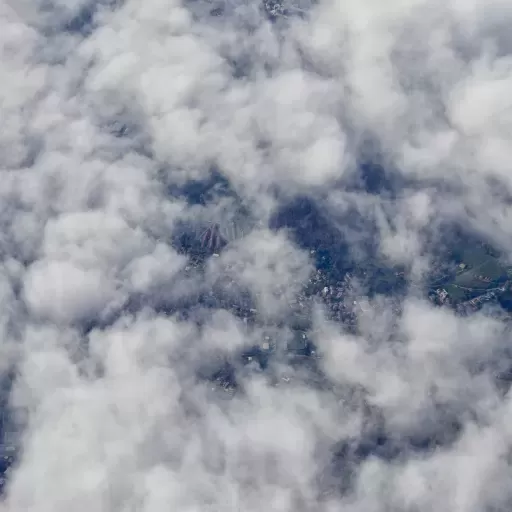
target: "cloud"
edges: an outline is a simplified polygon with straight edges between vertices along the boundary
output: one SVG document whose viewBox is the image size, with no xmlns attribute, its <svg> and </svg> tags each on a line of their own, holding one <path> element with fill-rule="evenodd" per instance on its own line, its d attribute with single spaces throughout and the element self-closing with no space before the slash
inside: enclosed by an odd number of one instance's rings
<svg viewBox="0 0 512 512">
<path fill-rule="evenodd" d="M 427 298 L 464 251 L 482 243 L 510 262 L 510 69 L 512 45 L 508 2 L 346 1 L 288 2 L 280 14 L 272 2 L 137 1 L 45 1 L 0 4 L 1 127 L 0 245 L 2 458 L 12 435 L 18 440 L 15 460 L 6 474 L 0 509 L 5 512 L 90 510 L 154 512 L 170 508 L 181 511 L 296 510 L 496 511 L 510 509 L 510 314 L 495 303 L 467 316 Z M 199 233 L 208 228 L 220 233 L 217 244 L 204 244 Z"/>
</svg>

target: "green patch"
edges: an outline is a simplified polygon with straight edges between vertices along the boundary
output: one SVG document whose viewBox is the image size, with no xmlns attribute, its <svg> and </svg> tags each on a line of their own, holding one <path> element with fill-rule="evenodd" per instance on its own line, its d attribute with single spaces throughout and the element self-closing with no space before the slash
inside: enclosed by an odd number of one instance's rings
<svg viewBox="0 0 512 512">
<path fill-rule="evenodd" d="M 452 301 L 459 302 L 466 300 L 468 293 L 467 291 L 451 284 L 444 287 Z"/>
<path fill-rule="evenodd" d="M 484 290 L 495 287 L 499 280 L 507 277 L 506 273 L 496 260 L 491 259 L 467 271 L 456 276 L 453 283 L 458 286 L 468 288 Z"/>
<path fill-rule="evenodd" d="M 504 268 L 497 259 L 491 259 L 482 266 L 478 273 L 477 279 L 489 279 L 493 281 L 497 281 L 501 279 L 505 279 L 507 276 L 506 270 Z"/>
<path fill-rule="evenodd" d="M 463 260 L 453 281 L 454 284 L 460 287 L 483 290 L 495 287 L 497 282 L 501 279 L 507 279 L 507 272 L 497 259 L 489 254 L 482 247 L 478 247 L 473 249 L 465 251 L 462 256 Z"/>
<path fill-rule="evenodd" d="M 481 247 L 477 247 L 463 251 L 463 257 L 462 262 L 471 267 L 475 267 L 489 260 L 490 259 L 494 259 Z"/>
<path fill-rule="evenodd" d="M 462 250 L 453 256 L 458 263 L 453 276 L 453 277 L 444 282 L 443 288 L 447 291 L 451 301 L 456 303 L 468 300 L 484 293 L 488 290 L 496 288 L 502 281 L 512 278 L 512 266 L 506 267 L 500 263 L 497 255 L 484 246 L 478 246 Z"/>
</svg>

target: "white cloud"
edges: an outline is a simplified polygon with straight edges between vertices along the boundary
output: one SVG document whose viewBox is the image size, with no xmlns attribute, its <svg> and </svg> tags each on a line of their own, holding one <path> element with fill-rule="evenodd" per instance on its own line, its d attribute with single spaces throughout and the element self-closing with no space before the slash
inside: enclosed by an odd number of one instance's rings
<svg viewBox="0 0 512 512">
<path fill-rule="evenodd" d="M 207 16 L 207 1 L 7 1 L 0 5 L 0 171 L 0 299 L 0 345 L 2 378 L 16 365 L 17 375 L 11 399 L 22 435 L 21 455 L 9 478 L 1 509 L 7 512 L 88 510 L 158 512 L 163 509 L 233 511 L 246 510 L 455 511 L 508 510 L 510 506 L 510 398 L 495 381 L 510 368 L 508 320 L 483 312 L 465 318 L 425 301 L 420 286 L 446 240 L 441 228 L 455 219 L 465 230 L 483 233 L 510 257 L 510 112 L 511 12 L 506 1 L 320 1 L 301 14 L 270 22 L 258 3 L 229 1 L 221 16 Z M 354 327 L 343 326 L 317 305 L 310 325 L 311 304 L 300 294 L 309 282 L 315 261 L 355 259 L 359 266 L 380 264 L 370 257 L 403 266 L 413 285 L 400 302 L 370 297 L 354 313 Z M 323 247 L 301 249 L 291 230 L 268 230 L 269 219 L 296 195 L 310 196 L 332 227 L 329 243 L 348 254 L 332 254 Z M 279 353 L 298 325 L 316 343 L 319 358 L 309 360 L 313 369 L 272 356 L 266 371 L 258 367 L 258 355 L 242 370 L 241 352 L 275 343 Z M 176 226 L 189 222 L 240 226 L 219 254 L 198 262 L 207 252 L 194 232 L 180 242 L 194 245 L 195 255 L 173 246 Z M 360 179 L 359 160 L 373 154 L 385 168 L 388 190 Z M 229 200 L 220 188 L 201 198 L 197 192 L 215 169 L 229 184 Z M 215 384 L 202 377 L 217 370 L 220 376 Z"/>
<path fill-rule="evenodd" d="M 254 231 L 250 235 L 242 239 L 239 244 L 223 254 L 218 264 L 214 260 L 212 270 L 213 274 L 223 270 L 233 279 L 249 289 L 253 294 L 258 309 L 264 317 L 277 319 L 290 310 L 290 302 L 305 283 L 311 270 L 306 255 L 298 251 L 285 237 L 282 233 L 275 235 L 267 231 Z"/>
</svg>

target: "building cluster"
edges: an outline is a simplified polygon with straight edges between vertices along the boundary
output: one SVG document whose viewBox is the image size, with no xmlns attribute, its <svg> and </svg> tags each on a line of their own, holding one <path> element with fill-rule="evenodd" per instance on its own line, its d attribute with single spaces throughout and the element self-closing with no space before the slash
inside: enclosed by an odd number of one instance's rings
<svg viewBox="0 0 512 512">
<path fill-rule="evenodd" d="M 356 320 L 355 312 L 357 309 L 357 297 L 354 283 L 354 279 L 351 273 L 346 273 L 340 281 L 329 280 L 322 271 L 318 270 L 309 284 L 314 285 L 310 288 L 316 292 L 311 294 L 320 299 L 324 304 L 332 319 L 347 324 L 354 324 Z"/>
<path fill-rule="evenodd" d="M 444 289 L 443 288 L 439 288 L 435 290 L 435 297 L 434 295 L 435 300 L 439 302 L 441 304 L 448 304 L 450 301 L 448 292 Z"/>
<path fill-rule="evenodd" d="M 484 303 L 489 302 L 497 298 L 499 294 L 504 292 L 510 288 L 510 281 L 507 281 L 500 286 L 487 291 L 471 299 L 461 303 L 457 305 L 456 309 L 459 313 L 466 314 L 477 311 Z"/>
</svg>

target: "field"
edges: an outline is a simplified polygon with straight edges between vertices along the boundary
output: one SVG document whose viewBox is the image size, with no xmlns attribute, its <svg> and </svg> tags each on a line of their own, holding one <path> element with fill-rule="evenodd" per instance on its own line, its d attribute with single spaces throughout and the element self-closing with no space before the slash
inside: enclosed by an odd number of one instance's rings
<svg viewBox="0 0 512 512">
<path fill-rule="evenodd" d="M 456 302 L 460 302 L 493 288 L 508 278 L 507 270 L 502 266 L 498 259 L 491 255 L 482 248 L 478 247 L 463 252 L 461 264 L 465 266 L 456 273 L 456 275 L 445 284 L 444 288 L 448 293 L 451 299 Z"/>
</svg>

